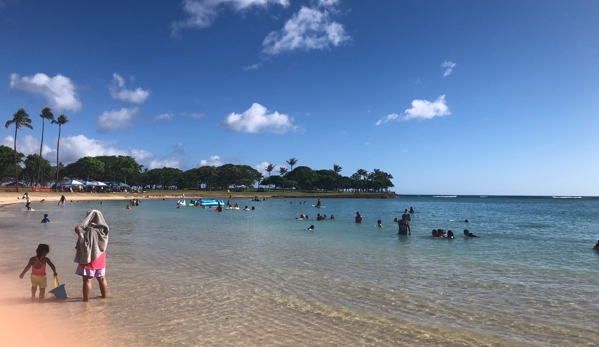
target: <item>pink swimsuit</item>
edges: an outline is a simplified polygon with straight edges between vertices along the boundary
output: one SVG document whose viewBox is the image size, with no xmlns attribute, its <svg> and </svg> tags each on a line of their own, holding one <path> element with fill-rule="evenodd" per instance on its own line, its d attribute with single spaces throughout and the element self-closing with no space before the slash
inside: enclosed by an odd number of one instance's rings
<svg viewBox="0 0 599 347">
<path fill-rule="evenodd" d="M 41 259 L 45 258 L 43 257 L 40 258 L 36 257 L 36 262 L 32 267 L 32 272 L 31 274 L 33 275 L 43 277 L 41 276 L 46 276 L 46 270 L 45 272 L 46 267 L 46 264 L 41 262 Z M 43 265 L 39 268 L 36 268 L 37 263 Z"/>
</svg>

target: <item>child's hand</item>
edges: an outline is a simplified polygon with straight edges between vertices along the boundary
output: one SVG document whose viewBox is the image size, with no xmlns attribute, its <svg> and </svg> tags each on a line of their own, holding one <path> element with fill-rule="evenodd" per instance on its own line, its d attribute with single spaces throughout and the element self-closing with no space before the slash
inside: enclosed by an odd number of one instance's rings
<svg viewBox="0 0 599 347">
<path fill-rule="evenodd" d="M 54 273 L 54 277 L 57 277 L 57 273 L 55 271 Z"/>
<path fill-rule="evenodd" d="M 24 276 L 24 274 L 22 273 L 18 276 L 22 279 Z"/>
</svg>

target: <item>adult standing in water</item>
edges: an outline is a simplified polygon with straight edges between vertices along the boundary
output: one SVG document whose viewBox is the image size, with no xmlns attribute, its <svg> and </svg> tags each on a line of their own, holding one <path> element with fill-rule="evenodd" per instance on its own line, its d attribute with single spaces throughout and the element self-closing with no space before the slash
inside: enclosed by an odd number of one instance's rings
<svg viewBox="0 0 599 347">
<path fill-rule="evenodd" d="M 321 202 L 319 198 L 315 206 L 316 207 L 318 208 L 321 207 Z"/>
<path fill-rule="evenodd" d="M 90 210 L 87 215 L 80 225 L 75 228 L 75 232 L 78 236 L 76 244 L 76 251 L 75 262 L 79 264 L 75 273 L 83 277 L 83 301 L 89 301 L 92 288 L 92 279 L 96 278 L 99 284 L 102 298 L 106 298 L 107 294 L 107 282 L 105 277 L 106 267 L 106 250 L 108 242 L 108 238 L 109 228 L 106 223 L 101 212 L 97 210 Z"/>
<path fill-rule="evenodd" d="M 60 201 L 59 201 L 58 205 L 62 205 L 63 206 L 65 205 L 66 199 L 64 195 L 61 195 Z"/>
<path fill-rule="evenodd" d="M 410 224 L 407 218 L 407 214 L 403 214 L 401 220 L 396 220 L 398 223 L 399 228 L 398 233 L 400 235 L 411 235 L 411 229 Z"/>
<path fill-rule="evenodd" d="M 363 218 L 362 219 L 362 215 L 358 212 L 356 212 L 355 222 L 357 223 L 361 223 Z"/>
</svg>

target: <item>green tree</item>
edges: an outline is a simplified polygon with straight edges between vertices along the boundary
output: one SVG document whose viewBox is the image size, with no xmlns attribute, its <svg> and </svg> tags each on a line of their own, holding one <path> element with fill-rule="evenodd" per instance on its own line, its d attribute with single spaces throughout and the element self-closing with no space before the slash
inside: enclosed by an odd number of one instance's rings
<svg viewBox="0 0 599 347">
<path fill-rule="evenodd" d="M 40 144 L 39 160 L 38 165 L 37 184 L 41 183 L 40 182 L 40 178 L 42 171 L 42 153 L 44 138 L 45 120 L 54 121 L 54 116 L 50 108 L 46 107 L 47 108 L 44 108 L 39 116 L 42 118 L 42 132 Z"/>
<path fill-rule="evenodd" d="M 58 189 L 58 182 L 60 182 L 59 175 L 60 170 L 59 153 L 59 148 L 61 133 L 61 127 L 69 121 L 67 117 L 63 115 L 60 115 L 57 120 L 52 120 L 52 124 L 58 124 L 59 128 L 59 131 L 57 143 L 57 158 L 56 175 L 56 179 L 55 190 L 57 193 Z"/>
<path fill-rule="evenodd" d="M 0 183 L 4 183 L 6 179 L 15 179 L 14 176 L 15 171 L 14 158 L 15 154 L 16 154 L 17 158 L 17 163 L 21 163 L 24 155 L 21 153 L 16 153 L 11 148 L 0 144 Z M 20 165 L 16 165 L 17 170 L 21 170 Z"/>
<path fill-rule="evenodd" d="M 30 129 L 34 129 L 31 125 L 31 120 L 28 114 L 24 111 L 25 110 L 21 108 L 13 115 L 13 119 L 6 122 L 5 127 L 8 128 L 14 124 L 15 128 L 14 143 L 14 154 L 15 176 L 15 184 L 17 192 L 19 191 L 19 183 L 17 165 L 18 167 L 17 156 L 17 151 L 16 147 L 17 141 L 17 136 L 18 130 L 22 130 L 22 127 L 26 127 Z"/>
<path fill-rule="evenodd" d="M 32 185 L 35 181 L 38 185 L 42 181 L 36 181 L 36 177 L 41 173 L 47 177 L 49 177 L 52 173 L 52 167 L 48 160 L 40 157 L 36 154 L 29 154 L 24 161 L 24 167 L 22 171 L 22 179 L 24 182 L 28 182 L 28 185 Z"/>
<path fill-rule="evenodd" d="M 283 193 L 285 190 L 285 186 L 288 180 L 287 179 L 285 176 L 285 175 L 288 171 L 289 170 L 285 167 L 281 166 L 279 168 L 279 173 L 281 177 L 280 182 L 282 189 Z"/>
<path fill-rule="evenodd" d="M 90 178 L 97 180 L 104 176 L 104 162 L 94 157 L 88 156 L 81 158 L 76 162 L 67 166 L 67 172 L 71 175 L 75 174 L 77 178 L 85 178 L 86 181 L 90 181 Z M 68 168 L 72 166 L 72 169 Z"/>
<path fill-rule="evenodd" d="M 289 180 L 296 181 L 298 186 L 304 190 L 308 190 L 306 189 L 312 190 L 314 182 L 318 180 L 318 176 L 311 168 L 304 166 L 300 166 L 287 174 L 287 177 Z"/>
<path fill-rule="evenodd" d="M 299 160 L 293 157 L 291 158 L 290 159 L 286 161 L 290 166 L 291 167 L 291 171 L 293 171 L 293 167 L 298 161 Z"/>
<path fill-rule="evenodd" d="M 342 167 L 334 163 L 333 168 L 334 173 L 338 175 L 339 176 L 336 180 L 335 185 L 336 185 L 335 190 L 337 190 L 338 181 L 342 180 L 341 179 L 341 176 L 338 174 L 342 171 Z"/>
<path fill-rule="evenodd" d="M 270 180 L 271 173 L 275 168 L 275 167 L 272 163 L 268 163 L 268 164 L 265 169 L 268 173 L 269 186 L 271 185 Z"/>
</svg>

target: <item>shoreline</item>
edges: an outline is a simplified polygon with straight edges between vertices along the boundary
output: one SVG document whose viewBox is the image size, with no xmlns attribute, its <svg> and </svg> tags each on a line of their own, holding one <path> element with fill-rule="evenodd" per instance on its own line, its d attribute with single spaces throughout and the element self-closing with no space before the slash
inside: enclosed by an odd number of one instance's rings
<svg viewBox="0 0 599 347">
<path fill-rule="evenodd" d="M 149 199 L 177 199 L 182 197 L 183 191 L 165 191 L 157 190 L 147 191 L 140 193 L 115 193 L 61 192 L 30 192 L 27 188 L 21 192 L 0 192 L 0 206 L 20 203 L 24 203 L 22 197 L 25 192 L 28 192 L 31 198 L 31 203 L 35 205 L 40 204 L 42 199 L 46 203 L 59 202 L 61 195 L 65 195 L 67 201 L 91 201 L 114 200 Z M 260 198 L 274 199 L 287 198 L 326 199 L 360 199 L 364 198 L 369 199 L 385 199 L 394 197 L 396 193 L 324 193 L 320 192 L 310 193 L 305 193 L 289 192 L 290 195 L 286 195 L 287 192 L 275 192 L 279 194 L 273 194 L 273 192 L 226 192 L 218 191 L 214 192 L 202 191 L 185 191 L 185 199 L 194 199 L 211 198 L 224 199 L 233 198 L 237 199 L 242 198 L 246 198 L 250 199 L 256 196 Z"/>
</svg>

